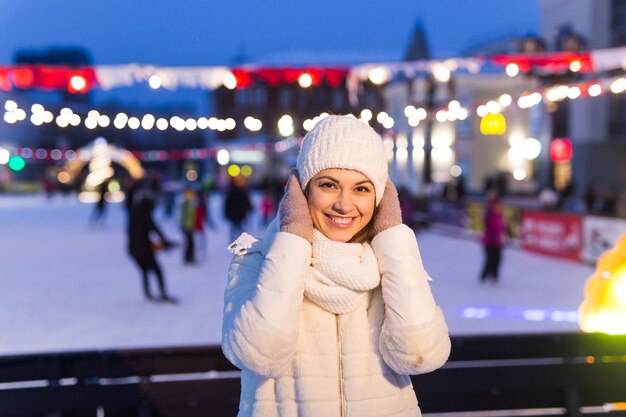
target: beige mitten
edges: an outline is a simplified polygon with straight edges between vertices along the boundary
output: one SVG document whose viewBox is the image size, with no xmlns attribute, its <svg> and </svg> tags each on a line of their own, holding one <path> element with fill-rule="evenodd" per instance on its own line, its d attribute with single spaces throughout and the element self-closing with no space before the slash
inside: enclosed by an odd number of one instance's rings
<svg viewBox="0 0 626 417">
<path fill-rule="evenodd" d="M 296 170 L 292 170 L 285 188 L 285 193 L 279 205 L 280 231 L 297 235 L 312 243 L 313 239 L 313 226 L 306 198 L 302 190 L 298 179 Z"/>
<path fill-rule="evenodd" d="M 375 218 L 372 231 L 374 236 L 387 229 L 397 225 L 402 224 L 402 219 L 400 205 L 397 191 L 393 183 L 390 178 L 388 178 L 382 199 L 378 207 L 378 211 Z"/>
</svg>

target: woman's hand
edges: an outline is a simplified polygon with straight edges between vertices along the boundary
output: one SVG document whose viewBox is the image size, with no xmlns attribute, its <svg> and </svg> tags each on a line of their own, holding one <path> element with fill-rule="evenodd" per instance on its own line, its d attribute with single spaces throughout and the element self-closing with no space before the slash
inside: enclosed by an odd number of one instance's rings
<svg viewBox="0 0 626 417">
<path fill-rule="evenodd" d="M 285 193 L 279 206 L 280 231 L 297 235 L 312 243 L 313 239 L 313 226 L 306 198 L 302 190 L 298 179 L 296 170 L 292 170 L 285 188 Z"/>
<path fill-rule="evenodd" d="M 383 196 L 379 205 L 375 220 L 373 226 L 373 236 L 377 235 L 381 232 L 395 226 L 402 224 L 402 219 L 400 205 L 397 191 L 393 183 L 389 177 L 385 187 Z"/>
</svg>

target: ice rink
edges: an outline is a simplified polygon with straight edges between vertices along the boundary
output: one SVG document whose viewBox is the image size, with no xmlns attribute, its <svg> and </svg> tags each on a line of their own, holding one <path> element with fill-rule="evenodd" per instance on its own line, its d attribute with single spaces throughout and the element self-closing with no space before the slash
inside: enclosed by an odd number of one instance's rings
<svg viewBox="0 0 626 417">
<path fill-rule="evenodd" d="M 125 212 L 122 204 L 109 205 L 106 224 L 95 226 L 88 224 L 93 205 L 78 203 L 75 198 L 56 196 L 49 200 L 42 196 L 0 196 L 0 354 L 140 347 L 204 345 L 220 343 L 223 289 L 231 255 L 224 249 L 229 242 L 227 226 L 221 218 L 221 197 L 215 194 L 211 201 L 211 214 L 217 225 L 215 229 L 207 231 L 207 248 L 199 254 L 200 262 L 192 266 L 183 265 L 180 248 L 159 254 L 170 293 L 180 300 L 176 305 L 148 302 L 143 299 L 139 272 L 126 253 Z M 511 247 L 505 250 L 500 283 L 496 286 L 479 284 L 478 277 L 482 261 L 482 249 L 477 241 L 430 231 L 418 233 L 418 239 L 426 269 L 434 280 L 431 284 L 437 301 L 444 309 L 452 335 L 473 334 L 578 331 L 575 311 L 582 300 L 584 282 L 594 270 L 588 265 L 535 255 Z M 167 219 L 158 211 L 154 217 L 171 240 L 182 241 L 175 218 Z M 255 218 L 249 230 L 256 237 L 263 232 Z"/>
</svg>

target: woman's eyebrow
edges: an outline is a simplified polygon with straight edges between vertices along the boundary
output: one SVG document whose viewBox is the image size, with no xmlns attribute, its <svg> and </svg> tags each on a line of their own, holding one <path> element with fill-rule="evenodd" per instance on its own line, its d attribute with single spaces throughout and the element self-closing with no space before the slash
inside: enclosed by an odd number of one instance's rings
<svg viewBox="0 0 626 417">
<path fill-rule="evenodd" d="M 325 179 L 330 180 L 335 182 L 339 182 L 338 180 L 330 176 L 321 176 L 316 178 L 318 179 L 316 180 L 320 180 Z"/>
<path fill-rule="evenodd" d="M 326 179 L 338 183 L 340 183 L 340 181 L 330 176 L 324 175 L 326 176 L 321 176 L 316 179 L 319 180 Z M 355 185 L 360 185 L 366 183 L 373 185 L 372 181 L 368 179 L 357 182 Z"/>
</svg>

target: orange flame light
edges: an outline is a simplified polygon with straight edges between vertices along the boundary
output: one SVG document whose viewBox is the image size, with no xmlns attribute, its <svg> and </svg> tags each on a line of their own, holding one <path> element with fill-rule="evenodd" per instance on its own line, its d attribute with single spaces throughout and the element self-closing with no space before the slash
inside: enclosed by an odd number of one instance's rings
<svg viewBox="0 0 626 417">
<path fill-rule="evenodd" d="M 626 233 L 619 238 L 615 247 L 605 252 L 598 260 L 594 274 L 587 281 L 585 287 L 585 298 L 579 309 L 579 323 L 582 330 L 586 332 L 599 332 L 611 334 L 626 334 Z"/>
</svg>

